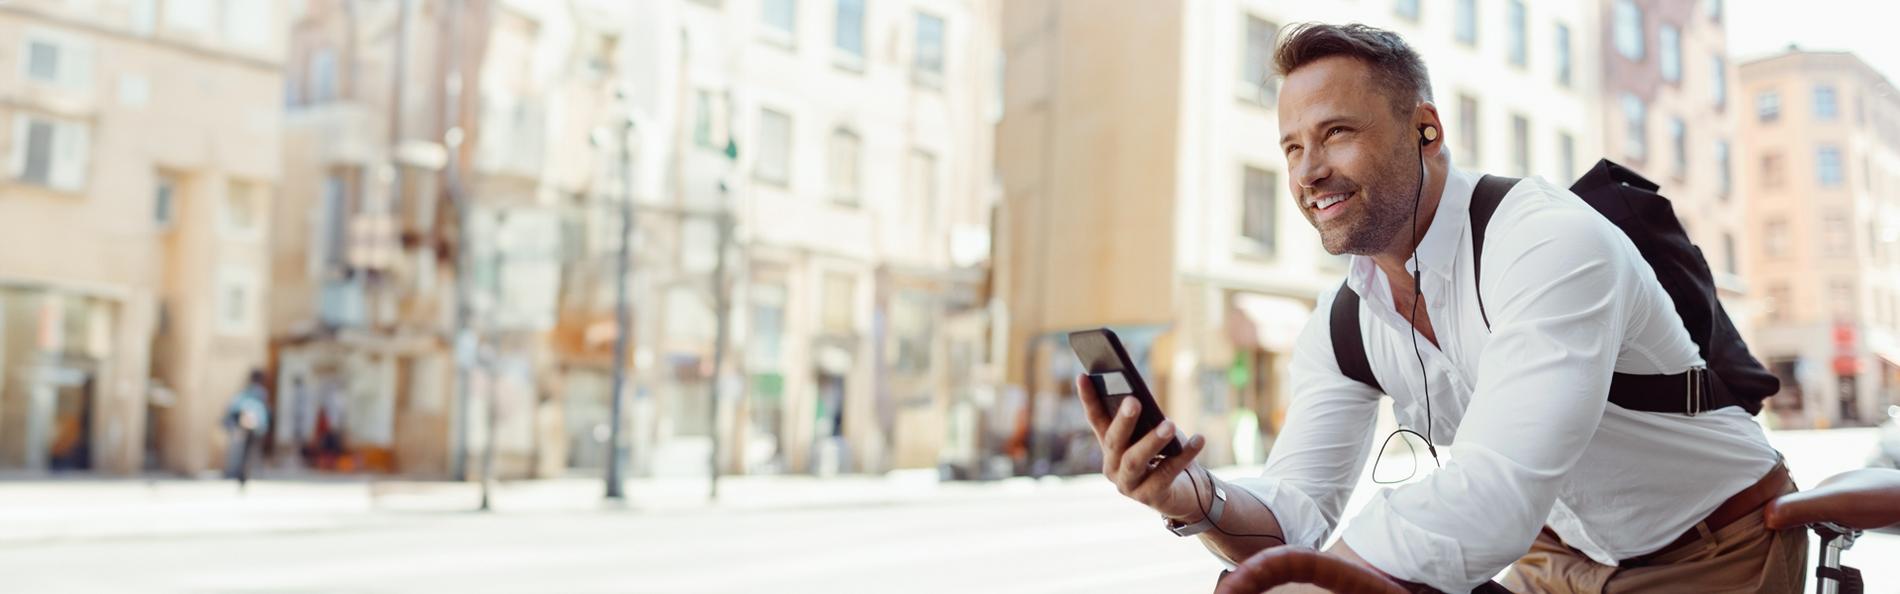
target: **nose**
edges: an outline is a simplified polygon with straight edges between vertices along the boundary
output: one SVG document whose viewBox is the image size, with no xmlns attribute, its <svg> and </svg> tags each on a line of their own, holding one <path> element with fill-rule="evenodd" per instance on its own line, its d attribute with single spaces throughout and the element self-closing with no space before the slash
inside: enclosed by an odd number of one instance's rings
<svg viewBox="0 0 1900 594">
<path fill-rule="evenodd" d="M 1292 168 L 1292 177 L 1298 186 L 1294 188 L 1296 197 L 1303 196 L 1307 190 L 1317 187 L 1331 176 L 1331 169 L 1324 147 L 1315 147 L 1301 151 L 1297 159 L 1288 165 Z"/>
</svg>

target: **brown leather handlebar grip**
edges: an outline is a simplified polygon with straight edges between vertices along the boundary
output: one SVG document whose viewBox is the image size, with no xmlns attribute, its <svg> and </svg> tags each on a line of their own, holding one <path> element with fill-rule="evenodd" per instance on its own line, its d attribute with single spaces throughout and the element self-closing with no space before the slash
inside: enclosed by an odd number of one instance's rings
<svg viewBox="0 0 1900 594">
<path fill-rule="evenodd" d="M 1258 594 L 1275 587 L 1290 584 L 1308 584 L 1327 589 L 1337 594 L 1407 594 L 1407 589 L 1367 567 L 1305 547 L 1279 546 L 1262 551 L 1247 559 L 1217 585 L 1216 594 Z"/>
</svg>

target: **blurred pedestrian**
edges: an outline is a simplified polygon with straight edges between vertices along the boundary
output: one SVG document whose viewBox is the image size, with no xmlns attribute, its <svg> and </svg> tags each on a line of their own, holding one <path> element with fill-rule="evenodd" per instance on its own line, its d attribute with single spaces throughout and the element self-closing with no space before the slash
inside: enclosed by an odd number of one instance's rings
<svg viewBox="0 0 1900 594">
<path fill-rule="evenodd" d="M 239 391 L 225 412 L 223 420 L 224 427 L 229 435 L 226 470 L 227 478 L 236 478 L 241 489 L 246 486 L 254 452 L 265 435 L 269 423 L 268 394 L 265 375 L 262 370 L 254 369 L 245 387 Z"/>
</svg>

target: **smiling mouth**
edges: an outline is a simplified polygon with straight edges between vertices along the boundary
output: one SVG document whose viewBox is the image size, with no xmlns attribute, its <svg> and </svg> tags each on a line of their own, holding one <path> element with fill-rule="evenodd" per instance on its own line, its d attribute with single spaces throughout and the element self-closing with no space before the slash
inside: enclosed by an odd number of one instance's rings
<svg viewBox="0 0 1900 594">
<path fill-rule="evenodd" d="M 1335 192 L 1315 196 L 1307 200 L 1306 206 L 1320 217 L 1325 218 L 1335 214 L 1341 210 L 1340 206 L 1351 198 L 1353 192 Z"/>
</svg>

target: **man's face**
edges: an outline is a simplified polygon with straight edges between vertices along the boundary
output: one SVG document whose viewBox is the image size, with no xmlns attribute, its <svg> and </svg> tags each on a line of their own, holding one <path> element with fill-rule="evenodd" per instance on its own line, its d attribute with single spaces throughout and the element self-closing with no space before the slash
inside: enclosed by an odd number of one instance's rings
<svg viewBox="0 0 1900 594">
<path fill-rule="evenodd" d="M 1283 83 L 1278 106 L 1282 150 L 1288 162 L 1290 190 L 1301 211 L 1320 233 L 1324 248 L 1330 253 L 1372 254 L 1386 248 L 1409 223 L 1420 176 L 1417 131 L 1411 124 L 1411 109 L 1396 113 L 1386 90 L 1379 87 L 1369 66 L 1356 58 L 1337 56 L 1314 61 L 1291 72 Z"/>
</svg>

